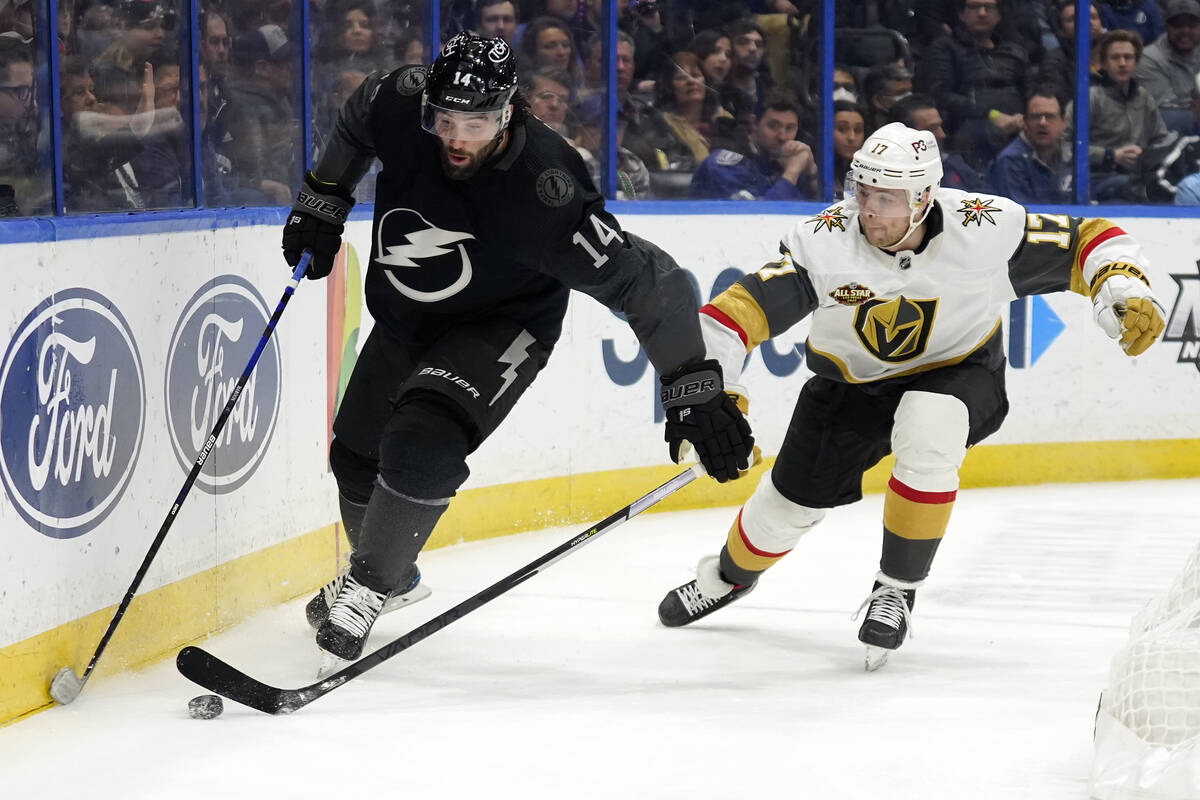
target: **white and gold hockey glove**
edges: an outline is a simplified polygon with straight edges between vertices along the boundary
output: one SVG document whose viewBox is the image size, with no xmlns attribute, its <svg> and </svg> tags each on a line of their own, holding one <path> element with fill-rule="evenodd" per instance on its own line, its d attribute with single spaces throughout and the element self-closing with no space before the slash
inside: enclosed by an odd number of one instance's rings
<svg viewBox="0 0 1200 800">
<path fill-rule="evenodd" d="M 1095 321 L 1110 338 L 1118 340 L 1123 351 L 1130 356 L 1140 355 L 1157 340 L 1165 328 L 1164 313 L 1141 270 L 1128 263 L 1117 262 L 1100 267 L 1092 285 L 1093 310 Z"/>
</svg>

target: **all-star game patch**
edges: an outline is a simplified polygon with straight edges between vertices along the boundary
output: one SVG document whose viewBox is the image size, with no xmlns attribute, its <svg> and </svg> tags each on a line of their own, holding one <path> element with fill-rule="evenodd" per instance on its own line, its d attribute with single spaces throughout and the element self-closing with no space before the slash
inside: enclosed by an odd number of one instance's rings
<svg viewBox="0 0 1200 800">
<path fill-rule="evenodd" d="M 396 89 L 399 94 L 407 96 L 415 95 L 423 90 L 427 81 L 428 67 L 420 65 L 414 65 L 403 68 L 396 77 Z"/>
<path fill-rule="evenodd" d="M 856 306 L 874 298 L 876 294 L 867 287 L 856 283 L 850 283 L 841 286 L 828 294 L 835 302 L 845 306 Z"/>
<path fill-rule="evenodd" d="M 537 179 L 536 186 L 536 192 L 539 199 L 546 205 L 553 208 L 565 206 L 573 199 L 575 189 L 572 179 L 565 171 L 555 168 L 549 168 L 542 172 Z"/>
</svg>

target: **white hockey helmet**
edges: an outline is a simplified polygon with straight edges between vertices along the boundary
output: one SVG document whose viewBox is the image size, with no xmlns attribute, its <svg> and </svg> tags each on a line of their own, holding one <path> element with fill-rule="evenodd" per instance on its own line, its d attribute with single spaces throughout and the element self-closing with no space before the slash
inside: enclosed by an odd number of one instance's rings
<svg viewBox="0 0 1200 800">
<path fill-rule="evenodd" d="M 872 213 L 899 218 L 907 216 L 911 219 L 908 230 L 897 243 L 903 240 L 925 220 L 933 201 L 921 205 L 939 185 L 943 175 L 941 156 L 935 137 L 928 131 L 918 131 L 899 122 L 893 122 L 880 128 L 871 135 L 853 157 L 850 170 L 846 177 L 845 196 L 857 198 L 856 188 L 860 185 L 865 189 L 904 189 L 907 202 L 903 208 L 897 203 L 894 211 L 872 209 Z"/>
</svg>

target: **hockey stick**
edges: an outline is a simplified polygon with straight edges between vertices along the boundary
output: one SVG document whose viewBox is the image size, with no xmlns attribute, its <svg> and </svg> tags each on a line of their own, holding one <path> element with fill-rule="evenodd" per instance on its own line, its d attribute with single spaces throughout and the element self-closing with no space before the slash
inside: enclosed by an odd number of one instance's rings
<svg viewBox="0 0 1200 800">
<path fill-rule="evenodd" d="M 209 690 L 261 712 L 276 715 L 294 712 L 380 664 L 524 582 L 577 549 L 594 540 L 705 474 L 703 466 L 696 464 L 594 526 L 408 633 L 390 642 L 325 679 L 299 689 L 281 689 L 269 686 L 243 673 L 199 647 L 185 647 L 177 654 L 176 665 L 183 676 Z"/>
<path fill-rule="evenodd" d="M 77 675 L 70 667 L 64 666 L 56 673 L 49 686 L 49 695 L 58 703 L 64 705 L 71 703 L 78 697 L 124 615 L 173 523 L 181 507 L 213 449 L 220 434 L 274 330 L 287 304 L 305 273 L 312 257 L 311 252 L 305 251 L 297 264 L 284 292 L 261 337 L 246 367 L 238 380 L 213 429 L 194 462 L 184 483 L 107 628 L 82 676 Z"/>
</svg>

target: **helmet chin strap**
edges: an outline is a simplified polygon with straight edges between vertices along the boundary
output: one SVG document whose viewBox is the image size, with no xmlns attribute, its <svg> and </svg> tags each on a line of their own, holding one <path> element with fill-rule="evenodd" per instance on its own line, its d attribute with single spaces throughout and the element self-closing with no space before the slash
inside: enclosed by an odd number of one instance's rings
<svg viewBox="0 0 1200 800">
<path fill-rule="evenodd" d="M 880 249 L 896 252 L 892 249 L 897 247 L 907 239 L 925 220 L 928 216 L 932 207 L 932 192 L 927 189 L 922 192 L 924 196 L 925 206 L 919 218 L 913 220 L 910 214 L 910 223 L 908 227 L 898 240 L 891 244 Z"/>
</svg>

